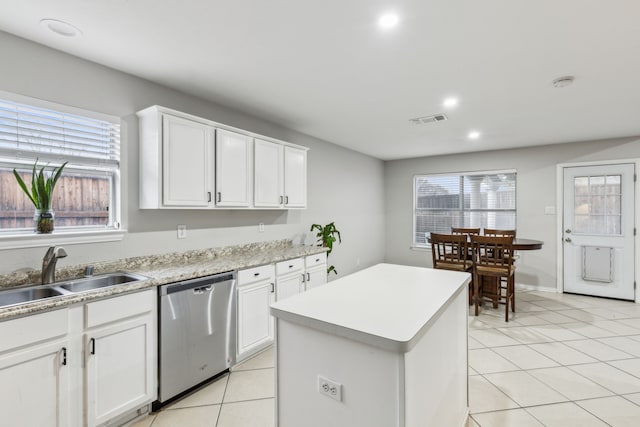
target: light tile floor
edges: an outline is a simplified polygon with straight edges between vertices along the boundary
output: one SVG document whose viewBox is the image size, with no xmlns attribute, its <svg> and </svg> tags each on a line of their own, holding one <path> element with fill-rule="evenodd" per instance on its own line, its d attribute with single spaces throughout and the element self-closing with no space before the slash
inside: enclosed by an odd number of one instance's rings
<svg viewBox="0 0 640 427">
<path fill-rule="evenodd" d="M 132 424 L 130 427 L 274 427 L 274 360 L 273 351 L 271 348 L 234 367 L 231 372 L 157 412 L 149 415 Z"/>
<path fill-rule="evenodd" d="M 495 310 L 487 303 L 478 317 L 469 315 L 469 370 L 470 416 L 467 427 L 517 427 L 536 426 L 561 427 L 584 426 L 640 426 L 640 304 L 582 296 L 516 290 L 516 311 L 508 323 L 504 323 L 504 305 Z M 175 403 L 134 423 L 132 427 L 198 426 L 215 427 L 273 427 L 274 391 L 273 353 L 271 349 L 235 367 L 232 372 Z"/>
</svg>

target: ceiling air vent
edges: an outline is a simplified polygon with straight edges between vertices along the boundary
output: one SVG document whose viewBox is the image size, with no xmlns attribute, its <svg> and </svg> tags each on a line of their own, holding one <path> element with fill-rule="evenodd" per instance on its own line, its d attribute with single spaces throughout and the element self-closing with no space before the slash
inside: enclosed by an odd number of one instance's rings
<svg viewBox="0 0 640 427">
<path fill-rule="evenodd" d="M 447 120 L 447 116 L 443 114 L 436 114 L 438 115 L 427 116 L 416 118 L 410 119 L 409 121 L 414 124 L 418 125 L 422 124 L 433 123 Z"/>
</svg>

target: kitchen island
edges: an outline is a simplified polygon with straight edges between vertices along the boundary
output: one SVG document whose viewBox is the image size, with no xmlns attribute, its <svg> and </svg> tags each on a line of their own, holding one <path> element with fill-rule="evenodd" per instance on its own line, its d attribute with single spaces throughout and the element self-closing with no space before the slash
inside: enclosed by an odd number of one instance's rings
<svg viewBox="0 0 640 427">
<path fill-rule="evenodd" d="M 277 427 L 315 426 L 350 427 L 464 426 L 468 411 L 467 370 L 467 287 L 471 277 L 468 273 L 386 264 L 379 264 L 294 297 L 277 302 L 270 307 L 276 319 L 276 423 Z"/>
</svg>

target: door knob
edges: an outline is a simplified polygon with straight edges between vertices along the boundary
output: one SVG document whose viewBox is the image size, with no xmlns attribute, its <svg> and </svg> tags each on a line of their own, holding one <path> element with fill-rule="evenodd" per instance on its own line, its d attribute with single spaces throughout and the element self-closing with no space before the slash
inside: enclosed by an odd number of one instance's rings
<svg viewBox="0 0 640 427">
<path fill-rule="evenodd" d="M 568 237 L 564 239 L 566 243 L 567 242 L 571 242 L 572 241 L 571 238 Z"/>
<path fill-rule="evenodd" d="M 567 233 L 571 233 L 571 228 L 570 230 L 569 228 L 564 231 Z"/>
</svg>

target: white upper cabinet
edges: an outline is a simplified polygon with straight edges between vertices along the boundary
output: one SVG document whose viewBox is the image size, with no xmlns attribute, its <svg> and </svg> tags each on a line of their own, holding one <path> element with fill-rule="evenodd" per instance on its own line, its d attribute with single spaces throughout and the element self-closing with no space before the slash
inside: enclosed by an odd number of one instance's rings
<svg viewBox="0 0 640 427">
<path fill-rule="evenodd" d="M 290 208 L 306 208 L 307 186 L 307 154 L 306 150 L 286 146 L 284 149 L 284 173 L 285 207 Z"/>
<path fill-rule="evenodd" d="M 275 208 L 283 207 L 284 202 L 284 171 L 283 167 L 284 155 L 284 145 L 256 139 L 254 142 L 254 207 Z"/>
<path fill-rule="evenodd" d="M 254 172 L 255 176 L 254 191 L 254 206 L 266 208 L 306 208 L 306 198 L 307 154 L 306 150 L 284 145 L 255 139 L 255 147 Z"/>
<path fill-rule="evenodd" d="M 216 206 L 235 207 L 249 207 L 251 202 L 250 193 L 250 184 L 252 175 L 251 164 L 251 152 L 252 138 L 245 135 L 220 129 L 216 129 Z"/>
<path fill-rule="evenodd" d="M 306 178 L 307 148 L 270 138 L 163 107 L 153 106 L 137 112 L 139 118 L 140 196 L 139 203 L 141 209 L 270 209 L 306 208 Z"/>
<path fill-rule="evenodd" d="M 206 207 L 210 205 L 213 185 L 212 175 L 213 155 L 213 130 L 209 127 L 192 121 L 166 115 L 163 115 L 162 161 L 163 165 L 163 205 L 170 206 Z"/>
</svg>

